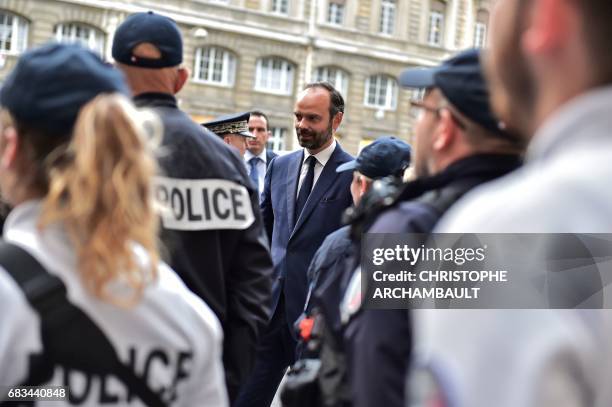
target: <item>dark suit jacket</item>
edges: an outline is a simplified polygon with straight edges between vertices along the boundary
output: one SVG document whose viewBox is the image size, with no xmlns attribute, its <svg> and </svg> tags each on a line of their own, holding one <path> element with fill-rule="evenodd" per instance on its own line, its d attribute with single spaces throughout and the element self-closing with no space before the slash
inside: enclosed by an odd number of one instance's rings
<svg viewBox="0 0 612 407">
<path fill-rule="evenodd" d="M 347 154 L 338 143 L 315 185 L 304 207 L 302 214 L 294 225 L 296 193 L 303 156 L 303 150 L 275 158 L 269 167 L 266 174 L 263 199 L 261 205 L 265 228 L 271 240 L 271 249 L 276 278 L 273 290 L 273 310 L 275 310 L 281 295 L 284 293 L 287 321 L 291 327 L 303 310 L 308 289 L 307 270 L 313 256 L 327 235 L 341 227 L 341 217 L 344 210 L 352 204 L 350 189 L 352 178 L 352 171 L 336 173 L 336 168 L 341 164 L 353 159 Z"/>
<path fill-rule="evenodd" d="M 277 154 L 272 151 L 268 149 L 266 149 L 266 171 L 269 166 L 272 160 L 278 156 L 278 154 Z"/>
</svg>

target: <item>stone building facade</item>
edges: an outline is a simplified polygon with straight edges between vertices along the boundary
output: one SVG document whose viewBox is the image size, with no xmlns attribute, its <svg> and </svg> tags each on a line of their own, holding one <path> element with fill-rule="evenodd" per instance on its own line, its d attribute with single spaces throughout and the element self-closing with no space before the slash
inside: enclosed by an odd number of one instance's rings
<svg viewBox="0 0 612 407">
<path fill-rule="evenodd" d="M 381 135 L 392 135 L 410 140 L 412 121 L 409 112 L 409 101 L 413 94 L 398 87 L 396 77 L 405 67 L 434 65 L 458 50 L 485 44 L 490 5 L 495 0 L 0 0 L 0 81 L 8 73 L 23 50 L 50 40 L 78 41 L 101 52 L 109 61 L 113 32 L 127 14 L 138 11 L 153 10 L 176 19 L 185 39 L 184 62 L 191 72 L 190 80 L 179 96 L 181 107 L 199 121 L 223 114 L 258 108 L 269 114 L 273 135 L 270 142 L 276 150 L 291 150 L 298 147 L 294 136 L 292 110 L 296 95 L 305 83 L 317 79 L 329 79 L 342 91 L 346 100 L 346 115 L 337 135 L 348 152 L 356 153 L 361 146 Z"/>
</svg>

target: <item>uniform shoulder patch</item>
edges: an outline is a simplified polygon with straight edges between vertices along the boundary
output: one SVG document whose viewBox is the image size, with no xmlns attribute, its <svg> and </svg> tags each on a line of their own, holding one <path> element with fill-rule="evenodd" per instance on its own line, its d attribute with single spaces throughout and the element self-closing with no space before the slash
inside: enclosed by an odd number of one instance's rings
<svg viewBox="0 0 612 407">
<path fill-rule="evenodd" d="M 206 230 L 233 229 L 241 230 L 246 229 L 253 223 L 255 219 L 249 193 L 246 187 L 235 182 L 222 179 L 207 179 L 193 180 L 162 177 L 155 177 L 154 184 L 156 201 L 160 208 L 160 212 L 163 228 L 171 230 L 194 231 Z"/>
<path fill-rule="evenodd" d="M 358 312 L 361 307 L 362 303 L 361 269 L 359 266 L 354 272 L 350 280 L 340 306 L 341 321 L 344 324 L 348 323 L 352 316 Z"/>
</svg>

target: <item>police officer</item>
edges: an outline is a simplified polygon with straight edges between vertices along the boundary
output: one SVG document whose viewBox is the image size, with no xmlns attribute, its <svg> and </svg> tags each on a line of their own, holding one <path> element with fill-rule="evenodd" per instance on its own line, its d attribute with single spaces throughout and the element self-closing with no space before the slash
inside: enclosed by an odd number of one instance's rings
<svg viewBox="0 0 612 407">
<path fill-rule="evenodd" d="M 247 139 L 255 139 L 255 136 L 248 131 L 248 124 L 250 115 L 249 111 L 244 113 L 225 115 L 203 124 L 204 127 L 221 137 L 225 143 L 237 149 L 241 157 L 244 157 L 247 147 Z"/>
<path fill-rule="evenodd" d="M 169 251 L 170 263 L 191 290 L 206 300 L 221 321 L 224 331 L 224 359 L 228 389 L 231 399 L 235 396 L 241 383 L 252 367 L 255 347 L 259 333 L 268 320 L 270 309 L 272 264 L 258 206 L 258 199 L 248 177 L 242 159 L 219 138 L 194 122 L 178 108 L 174 94 L 180 91 L 188 76 L 187 70 L 181 67 L 183 50 L 181 34 L 175 22 L 168 18 L 151 12 L 131 14 L 118 28 L 115 34 L 112 53 L 120 69 L 125 73 L 137 105 L 154 108 L 163 121 L 164 135 L 162 146 L 165 153 L 159 161 L 165 175 L 157 180 L 157 198 L 168 207 L 162 216 L 163 240 Z"/>
<path fill-rule="evenodd" d="M 365 228 L 371 233 L 428 233 L 447 209 L 468 191 L 478 185 L 506 174 L 519 167 L 522 142 L 502 129 L 490 110 L 487 88 L 482 75 L 478 51 L 470 50 L 461 53 L 438 67 L 430 69 L 411 69 L 401 73 L 400 82 L 405 88 L 426 89 L 424 100 L 410 103 L 417 121 L 415 125 L 415 169 L 417 180 L 407 184 L 392 205 L 380 214 L 371 214 Z M 359 309 L 360 284 L 356 283 L 362 274 L 357 270 L 351 279 L 341 306 L 341 314 L 347 323 L 344 331 L 353 406 L 369 406 L 377 404 L 393 407 L 404 406 L 404 380 L 411 352 L 411 332 L 409 314 L 404 310 L 387 310 Z"/>
<path fill-rule="evenodd" d="M 21 384 L 70 387 L 58 405 L 173 406 L 227 406 L 221 357 L 222 335 L 220 323 L 208 306 L 190 291 L 170 267 L 160 262 L 156 241 L 158 218 L 152 201 L 155 160 L 145 134 L 142 116 L 128 98 L 128 89 L 121 74 L 103 62 L 97 55 L 76 45 L 49 44 L 24 53 L 0 91 L 0 187 L 3 197 L 14 206 L 6 221 L 0 261 L 0 386 L 14 386 Z M 62 362 L 78 349 L 78 368 Z M 109 347 L 99 346 L 101 336 L 107 339 Z M 118 358 L 105 372 L 107 359 Z M 133 382 L 124 382 L 126 371 Z M 37 395 L 42 400 L 49 393 L 43 392 Z"/>
</svg>

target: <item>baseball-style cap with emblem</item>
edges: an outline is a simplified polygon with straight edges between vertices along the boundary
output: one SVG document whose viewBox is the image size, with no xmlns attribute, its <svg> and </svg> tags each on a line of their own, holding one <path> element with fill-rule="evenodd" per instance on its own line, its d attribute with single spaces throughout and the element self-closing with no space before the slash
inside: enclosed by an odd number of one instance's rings
<svg viewBox="0 0 612 407">
<path fill-rule="evenodd" d="M 500 122 L 494 115 L 490 107 L 490 101 L 488 87 L 484 77 L 480 60 L 480 50 L 472 49 L 460 53 L 444 62 L 439 66 L 431 68 L 414 68 L 403 71 L 399 77 L 400 86 L 417 89 L 430 88 L 438 88 L 453 106 L 461 113 L 474 122 L 489 130 L 493 133 L 503 138 L 512 138 L 504 130 Z"/>
<path fill-rule="evenodd" d="M 411 148 L 409 144 L 401 140 L 391 136 L 383 136 L 364 147 L 356 159 L 340 165 L 335 172 L 341 172 L 351 170 L 357 170 L 368 178 L 375 179 L 386 177 L 392 175 L 401 175 L 406 168 L 410 165 L 411 155 Z"/>
<path fill-rule="evenodd" d="M 122 73 L 103 61 L 94 53 L 78 45 L 55 43 L 49 43 L 28 51 L 22 55 L 0 90 L 0 104 L 12 114 L 17 120 L 37 129 L 45 130 L 45 134 L 65 135 L 71 132 L 80 110 L 86 104 L 101 93 L 119 93 L 129 96 L 129 91 Z"/>
<path fill-rule="evenodd" d="M 215 120 L 204 123 L 202 125 L 219 136 L 223 137 L 224 135 L 233 134 L 239 135 L 250 138 L 256 138 L 248 130 L 248 123 L 250 116 L 249 112 L 235 114 L 225 115 L 215 119 Z"/>
<path fill-rule="evenodd" d="M 115 32 L 112 49 L 112 55 L 114 59 L 122 64 L 146 68 L 161 68 L 178 66 L 183 61 L 183 43 L 181 33 L 175 21 L 165 16 L 149 11 L 133 14 L 127 17 Z M 134 48 L 143 43 L 149 43 L 156 47 L 161 53 L 161 57 L 156 59 L 140 57 L 133 54 Z"/>
</svg>

